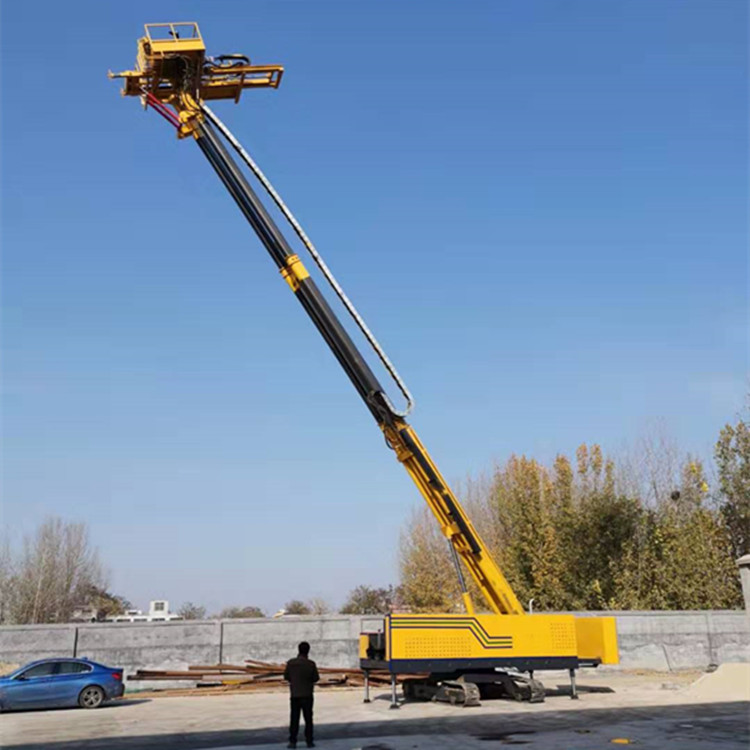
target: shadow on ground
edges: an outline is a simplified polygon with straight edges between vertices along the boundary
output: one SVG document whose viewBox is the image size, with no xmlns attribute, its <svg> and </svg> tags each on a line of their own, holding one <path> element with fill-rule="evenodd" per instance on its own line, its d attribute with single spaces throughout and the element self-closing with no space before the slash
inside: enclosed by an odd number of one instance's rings
<svg viewBox="0 0 750 750">
<path fill-rule="evenodd" d="M 584 686 L 577 686 L 577 693 L 581 695 L 593 693 L 616 693 L 615 689 L 608 686 Z M 562 684 L 564 685 L 557 685 L 555 688 L 545 687 L 545 696 L 550 697 L 567 696 L 571 696 L 571 689 L 569 685 Z"/>
<path fill-rule="evenodd" d="M 748 721 L 748 702 L 734 702 L 629 708 L 585 709 L 560 712 L 510 714 L 482 713 L 480 709 L 460 709 L 459 715 L 418 718 L 408 718 L 408 706 L 396 720 L 316 725 L 316 742 L 322 746 L 329 740 L 351 737 L 376 739 L 385 736 L 467 734 L 479 739 L 494 740 L 506 744 L 523 744 L 522 739 L 554 732 L 567 731 L 585 733 L 606 727 L 613 731 L 624 726 L 657 739 L 673 740 L 676 747 L 690 748 L 692 741 L 711 743 L 726 750 L 744 750 L 750 743 L 750 727 Z M 150 750 L 194 750 L 235 745 L 256 745 L 285 742 L 287 726 L 269 728 L 152 735 L 132 737 L 111 737 L 95 740 L 14 745 L 25 750 Z"/>
<path fill-rule="evenodd" d="M 82 710 L 80 706 L 76 705 L 75 706 L 45 707 L 23 708 L 16 708 L 5 711 L 3 715 L 20 714 L 47 713 L 53 711 L 57 712 L 78 711 Z M 118 708 L 127 707 L 150 702 L 150 699 L 132 699 L 124 698 L 105 702 L 95 710 L 100 712 Z"/>
</svg>

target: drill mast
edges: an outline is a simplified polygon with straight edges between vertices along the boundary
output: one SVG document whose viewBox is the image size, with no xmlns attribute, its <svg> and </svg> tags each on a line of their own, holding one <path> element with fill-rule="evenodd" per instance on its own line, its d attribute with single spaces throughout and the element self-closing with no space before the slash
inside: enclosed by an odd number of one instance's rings
<svg viewBox="0 0 750 750">
<path fill-rule="evenodd" d="M 431 510 L 450 546 L 467 614 L 388 614 L 377 632 L 361 633 L 359 645 L 360 666 L 365 672 L 365 701 L 369 700 L 366 676 L 371 669 L 388 669 L 391 674 L 391 707 L 397 708 L 396 674 L 430 673 L 426 679 L 404 681 L 404 696 L 459 700 L 468 706 L 477 704 L 483 686 L 500 687 L 508 696 L 536 701 L 544 698 L 544 687 L 532 677 L 536 669 L 569 669 L 571 680 L 571 696 L 575 697 L 575 670 L 583 665 L 614 664 L 619 662 L 615 620 L 611 617 L 590 617 L 567 614 L 525 614 L 515 594 L 415 432 L 405 419 L 413 402 L 407 388 L 301 228 L 251 158 L 206 104 L 206 99 L 238 99 L 245 88 L 277 88 L 284 70 L 279 66 L 254 66 L 242 55 L 208 58 L 196 24 L 162 24 L 146 26 L 146 36 L 138 41 L 137 69 L 109 76 L 124 79 L 123 95 L 140 97 L 145 107 L 151 106 L 176 129 L 178 138 L 193 138 L 259 238 L 285 281 L 336 357 L 399 460 L 403 464 Z M 245 176 L 226 145 L 232 146 L 279 207 L 405 397 L 408 407 L 400 412 L 392 404 L 386 392 Z M 460 562 L 468 570 L 493 614 L 475 614 Z M 499 672 L 512 668 L 516 673 Z M 526 678 L 518 670 L 530 673 Z"/>
<path fill-rule="evenodd" d="M 124 78 L 122 96 L 139 96 L 145 106 L 151 106 L 176 128 L 179 138 L 192 136 L 252 227 L 286 281 L 341 365 L 401 462 L 431 509 L 451 547 L 467 612 L 474 612 L 458 558 L 462 560 L 493 612 L 505 614 L 523 614 L 523 608 L 454 494 L 402 412 L 396 410 L 376 377 L 309 274 L 299 257 L 292 249 L 223 142 L 212 121 L 236 143 L 218 118 L 203 105 L 207 99 L 233 99 L 236 103 L 245 88 L 278 88 L 284 71 L 281 65 L 252 65 L 245 55 L 223 55 L 210 59 L 196 23 L 172 23 L 168 24 L 147 24 L 145 36 L 139 39 L 135 70 L 109 74 L 110 78 Z"/>
<path fill-rule="evenodd" d="M 524 614 L 523 608 L 459 502 L 403 413 L 396 410 L 373 372 L 309 274 L 299 257 L 292 249 L 223 142 L 212 122 L 238 147 L 235 140 L 218 119 L 204 104 L 205 100 L 232 99 L 237 102 L 245 88 L 278 88 L 284 69 L 278 65 L 251 65 L 248 57 L 241 55 L 224 55 L 209 59 L 197 24 L 193 23 L 147 24 L 145 36 L 139 39 L 135 70 L 109 74 L 111 78 L 124 78 L 123 96 L 139 96 L 144 105 L 152 107 L 177 129 L 178 138 L 193 137 L 201 150 L 262 242 L 276 266 L 334 354 L 385 436 L 386 441 L 406 469 L 433 513 L 451 548 L 467 613 L 473 613 L 473 606 L 458 559 L 462 560 L 492 611 L 499 614 Z M 407 397 L 408 393 L 386 357 L 383 361 Z M 378 346 L 376 352 L 383 359 L 384 355 Z"/>
</svg>

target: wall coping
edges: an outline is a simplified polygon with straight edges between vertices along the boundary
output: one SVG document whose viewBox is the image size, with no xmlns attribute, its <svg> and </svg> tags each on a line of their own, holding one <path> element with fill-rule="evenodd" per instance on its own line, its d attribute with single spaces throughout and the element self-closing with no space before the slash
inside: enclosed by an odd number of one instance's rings
<svg viewBox="0 0 750 750">
<path fill-rule="evenodd" d="M 62 630 L 79 628 L 86 629 L 129 628 L 127 629 L 162 627 L 166 628 L 183 626 L 241 624 L 254 624 L 284 622 L 348 621 L 379 617 L 379 615 L 294 615 L 281 618 L 235 618 L 154 622 L 109 622 L 87 623 L 31 624 L 0 625 L 0 631 L 25 630 Z M 570 614 L 582 616 L 648 617 L 668 617 L 717 615 L 730 616 L 747 616 L 744 609 L 732 610 L 615 610 L 560 612 L 537 612 L 533 614 Z"/>
</svg>

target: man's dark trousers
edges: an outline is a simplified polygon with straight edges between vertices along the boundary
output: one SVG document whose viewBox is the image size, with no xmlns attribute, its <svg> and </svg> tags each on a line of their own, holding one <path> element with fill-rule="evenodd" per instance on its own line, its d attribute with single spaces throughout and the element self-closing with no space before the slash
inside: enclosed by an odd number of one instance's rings
<svg viewBox="0 0 750 750">
<path fill-rule="evenodd" d="M 289 739 L 290 743 L 296 743 L 299 729 L 300 717 L 300 711 L 303 715 L 305 724 L 305 739 L 308 744 L 313 743 L 313 695 L 305 697 L 290 697 L 290 735 Z"/>
</svg>

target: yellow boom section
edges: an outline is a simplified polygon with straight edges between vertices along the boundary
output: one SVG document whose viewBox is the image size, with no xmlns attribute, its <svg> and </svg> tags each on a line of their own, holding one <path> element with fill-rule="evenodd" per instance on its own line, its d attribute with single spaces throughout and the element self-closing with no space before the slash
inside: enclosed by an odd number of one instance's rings
<svg viewBox="0 0 750 750">
<path fill-rule="evenodd" d="M 403 420 L 396 420 L 393 425 L 384 425 L 383 430 L 388 442 L 395 450 L 398 460 L 403 464 L 436 518 L 443 534 L 447 538 L 475 581 L 488 604 L 495 613 L 523 615 L 524 611 L 518 599 L 456 497 L 450 489 L 413 429 Z M 468 593 L 464 591 L 464 602 L 468 613 L 473 613 L 473 608 Z"/>
</svg>

